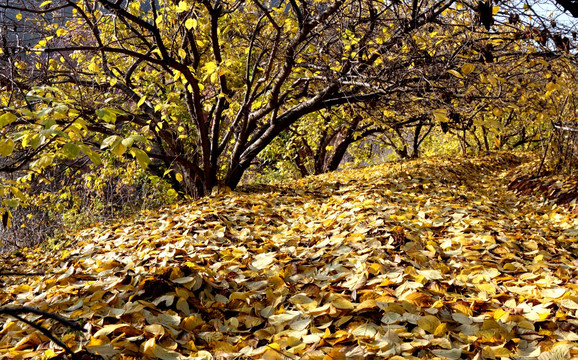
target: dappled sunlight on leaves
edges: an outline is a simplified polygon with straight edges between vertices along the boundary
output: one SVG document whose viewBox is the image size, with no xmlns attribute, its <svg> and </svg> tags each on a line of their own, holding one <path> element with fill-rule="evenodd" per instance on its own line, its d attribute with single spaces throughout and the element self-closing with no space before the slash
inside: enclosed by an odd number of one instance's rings
<svg viewBox="0 0 578 360">
<path fill-rule="evenodd" d="M 5 272 L 46 272 L 45 276 L 3 277 L 4 286 L 0 296 L 4 305 L 37 307 L 85 323 L 87 334 L 71 333 L 59 324 L 31 316 L 76 351 L 85 350 L 108 359 L 134 358 L 169 359 L 226 359 L 237 358 L 276 359 L 433 358 L 498 358 L 578 355 L 578 329 L 577 238 L 578 220 L 571 207 L 561 207 L 506 190 L 509 169 L 532 159 L 531 155 L 505 153 L 484 158 L 467 160 L 437 158 L 396 163 L 305 178 L 270 190 L 221 194 L 142 215 L 138 220 L 95 227 L 74 235 L 73 245 L 58 254 L 29 250 L 3 257 Z M 28 325 L 6 318 L 0 332 L 2 357 L 17 358 L 63 352 Z"/>
</svg>

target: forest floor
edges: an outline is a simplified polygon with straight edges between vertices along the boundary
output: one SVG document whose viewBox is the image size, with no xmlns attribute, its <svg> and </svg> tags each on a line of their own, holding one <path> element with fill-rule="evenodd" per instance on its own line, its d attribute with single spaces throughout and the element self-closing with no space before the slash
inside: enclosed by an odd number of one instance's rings
<svg viewBox="0 0 578 360">
<path fill-rule="evenodd" d="M 27 306 L 82 323 L 85 332 L 75 331 L 41 314 L 20 314 L 27 323 L 1 314 L 0 359 L 65 358 L 63 350 L 35 327 L 42 327 L 83 359 L 310 359 L 331 360 L 375 358 L 408 359 L 438 358 L 461 359 L 557 359 L 578 358 L 578 200 L 555 202 L 576 190 L 575 184 L 558 181 L 552 184 L 559 195 L 548 201 L 548 190 L 516 188 L 530 196 L 511 190 L 537 166 L 537 159 L 528 153 L 501 153 L 475 159 L 435 158 L 400 162 L 309 177 L 275 187 L 252 187 L 138 215 L 133 219 L 96 226 L 71 235 L 60 249 L 40 247 L 2 255 L 0 262 L 3 274 L 0 302 L 4 307 Z"/>
</svg>

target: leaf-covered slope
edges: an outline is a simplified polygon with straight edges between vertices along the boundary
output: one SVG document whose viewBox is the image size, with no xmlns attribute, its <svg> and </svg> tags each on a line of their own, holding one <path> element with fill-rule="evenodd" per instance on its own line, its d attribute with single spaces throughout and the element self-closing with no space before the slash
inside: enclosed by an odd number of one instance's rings
<svg viewBox="0 0 578 360">
<path fill-rule="evenodd" d="M 62 255 L 33 250 L 3 258 L 4 272 L 47 272 L 43 275 L 3 277 L 2 301 L 4 305 L 34 307 L 85 323 L 86 334 L 71 332 L 53 321 L 31 316 L 76 351 L 87 351 L 109 359 L 131 358 L 188 359 L 233 358 L 276 359 L 434 358 L 534 358 L 544 353 L 578 357 L 578 318 L 577 249 L 578 220 L 569 208 L 556 207 L 506 190 L 508 170 L 531 159 L 525 155 L 505 153 L 475 160 L 439 159 L 418 160 L 306 178 L 278 188 L 219 195 L 142 216 L 140 220 L 92 228 L 77 234 L 73 244 Z M 0 335 L 0 354 L 8 358 L 25 358 L 62 352 L 36 329 L 6 317 Z"/>
</svg>

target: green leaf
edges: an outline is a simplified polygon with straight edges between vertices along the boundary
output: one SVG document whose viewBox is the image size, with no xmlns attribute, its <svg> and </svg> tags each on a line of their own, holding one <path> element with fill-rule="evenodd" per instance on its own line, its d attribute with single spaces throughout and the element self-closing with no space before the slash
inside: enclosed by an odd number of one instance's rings
<svg viewBox="0 0 578 360">
<path fill-rule="evenodd" d="M 41 131 L 40 130 L 40 135 L 47 137 L 51 135 L 57 135 L 63 137 L 67 137 L 61 130 L 57 129 L 49 128 L 51 129 L 45 129 Z"/>
<path fill-rule="evenodd" d="M 17 116 L 11 113 L 4 113 L 4 114 L 0 116 L 0 128 L 1 128 L 17 120 Z"/>
<path fill-rule="evenodd" d="M 10 189 L 13 195 L 21 201 L 25 201 L 26 199 L 25 195 L 16 187 L 12 186 L 14 187 L 10 187 Z"/>
<path fill-rule="evenodd" d="M 103 140 L 103 141 L 101 144 L 101 149 L 106 149 L 104 148 L 112 147 L 116 143 L 121 141 L 122 140 L 120 136 L 116 135 L 112 135 Z"/>
<path fill-rule="evenodd" d="M 120 142 L 114 145 L 111 150 L 112 150 L 113 153 L 118 156 L 121 156 L 126 152 L 127 148 L 128 147 L 123 144 L 124 141 L 123 139 L 123 142 Z"/>
<path fill-rule="evenodd" d="M 122 144 L 126 147 L 129 148 L 133 146 L 134 142 L 134 138 L 130 137 L 122 140 Z"/>
<path fill-rule="evenodd" d="M 54 156 L 50 154 L 45 154 L 35 161 L 30 164 L 30 168 L 33 170 L 41 170 L 52 165 L 53 164 Z"/>
<path fill-rule="evenodd" d="M 20 205 L 19 204 L 18 200 L 14 199 L 4 199 L 3 202 L 3 204 L 12 208 L 16 208 Z"/>
<path fill-rule="evenodd" d="M 99 155 L 88 146 L 84 144 L 80 144 L 79 146 L 78 144 L 80 151 L 81 151 L 86 155 L 87 155 L 93 164 L 98 165 L 102 164 L 102 161 Z"/>
<path fill-rule="evenodd" d="M 142 150 L 138 148 L 131 148 L 130 152 L 136 159 L 140 166 L 144 169 L 146 169 L 148 165 L 149 165 L 151 161 L 148 155 Z"/>
<path fill-rule="evenodd" d="M 49 129 L 53 128 L 56 123 L 55 119 L 52 117 L 45 119 L 42 123 L 42 124 L 44 127 L 44 129 Z"/>
<path fill-rule="evenodd" d="M 14 147 L 14 141 L 11 139 L 5 139 L 7 140 L 0 141 L 0 156 L 2 156 L 6 157 L 12 154 Z"/>
<path fill-rule="evenodd" d="M 30 145 L 34 150 L 38 149 L 39 146 L 42 145 L 43 141 L 39 135 L 37 134 L 33 136 L 33 137 L 30 141 Z"/>
<path fill-rule="evenodd" d="M 52 107 L 47 107 L 37 112 L 36 116 L 39 118 L 42 118 L 52 113 L 53 109 Z"/>
<path fill-rule="evenodd" d="M 147 140 L 147 138 L 141 135 L 131 135 L 129 138 L 133 139 L 138 142 L 146 142 Z"/>
<path fill-rule="evenodd" d="M 115 123 L 116 121 L 116 113 L 112 111 L 109 109 L 103 108 L 105 109 L 99 109 L 95 111 L 97 117 L 108 123 Z"/>
<path fill-rule="evenodd" d="M 73 159 L 77 157 L 80 151 L 80 149 L 78 145 L 74 143 L 67 143 L 62 147 L 62 151 L 65 156 L 69 159 Z"/>
</svg>

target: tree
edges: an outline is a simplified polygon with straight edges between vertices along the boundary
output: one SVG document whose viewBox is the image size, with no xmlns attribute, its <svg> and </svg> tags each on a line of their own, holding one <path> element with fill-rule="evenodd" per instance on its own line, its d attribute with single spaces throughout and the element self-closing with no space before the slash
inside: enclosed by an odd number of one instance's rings
<svg viewBox="0 0 578 360">
<path fill-rule="evenodd" d="M 15 181 L 2 184 L 2 219 L 5 226 L 12 216 L 8 209 L 24 202 L 19 196 L 24 183 L 32 181 L 37 174 L 80 157 L 87 157 L 96 165 L 101 164 L 103 156 L 121 162 L 133 158 L 157 177 L 166 177 L 177 191 L 195 197 L 203 196 L 219 184 L 234 188 L 257 155 L 277 137 L 304 116 L 345 104 L 371 101 L 417 80 L 409 73 L 398 74 L 390 70 L 403 67 L 386 55 L 402 48 L 399 38 L 433 21 L 455 2 L 451 0 L 438 2 L 382 3 L 366 0 L 326 2 L 281 2 L 276 5 L 259 1 L 148 1 L 68 0 L 37 2 L 20 0 L 1 3 L 0 8 L 8 13 L 3 26 L 2 58 L 8 65 L 3 75 L 0 119 L 2 172 L 16 175 Z"/>
<path fill-rule="evenodd" d="M 548 62 L 558 63 L 568 57 L 568 50 L 574 46 L 570 40 L 572 29 L 569 23 L 556 24 L 555 17 L 543 12 L 538 13 L 528 4 L 523 6 L 506 2 L 492 8 L 490 14 L 480 14 L 480 4 L 457 3 L 438 16 L 434 22 L 407 33 L 397 32 L 395 42 L 400 46 L 382 54 L 388 61 L 389 73 L 402 74 L 413 73 L 411 82 L 398 82 L 398 88 L 392 88 L 375 102 L 351 105 L 350 116 L 322 115 L 311 118 L 304 118 L 293 126 L 287 140 L 294 145 L 285 147 L 281 143 L 266 153 L 268 160 L 275 151 L 281 160 L 292 159 L 302 174 L 317 173 L 323 169 L 335 169 L 322 164 L 327 160 L 337 164 L 341 160 L 335 144 L 324 143 L 329 139 L 343 140 L 340 144 L 348 143 L 342 129 L 352 129 L 357 142 L 364 140 L 362 134 L 379 134 L 385 146 L 393 147 L 401 157 L 417 157 L 421 146 L 429 135 L 440 137 L 447 133 L 457 138 L 464 155 L 477 144 L 478 151 L 490 151 L 490 141 L 493 147 L 518 146 L 536 141 L 535 136 L 542 123 L 541 118 L 549 117 L 554 105 L 551 100 L 538 119 L 525 110 L 544 102 L 543 96 L 552 92 L 538 90 L 547 86 L 562 89 L 566 87 L 553 85 L 557 77 Z M 406 20 L 402 17 L 391 18 L 392 26 L 400 28 Z M 562 78 L 574 70 L 567 67 L 557 72 Z M 358 122 L 360 115 L 366 120 Z M 532 84 L 528 89 L 522 84 Z M 285 148 L 293 150 L 290 155 Z M 410 78 L 402 75 L 401 79 Z"/>
<path fill-rule="evenodd" d="M 487 29 L 508 22 L 508 14 L 496 6 L 481 14 L 480 3 L 451 0 L 378 2 L 371 0 L 333 1 L 222 1 L 66 0 L 37 2 L 18 0 L 0 3 L 0 8 L 15 14 L 3 28 L 2 57 L 11 66 L 4 76 L 0 120 L 2 164 L 0 170 L 5 173 L 37 173 L 69 160 L 86 156 L 95 164 L 101 163 L 103 155 L 122 161 L 133 159 L 156 176 L 167 178 L 177 191 L 195 197 L 206 195 L 217 185 L 234 188 L 261 151 L 300 120 L 320 112 L 361 103 L 405 103 L 426 94 L 434 94 L 430 103 L 445 101 L 447 108 L 453 106 L 442 89 L 457 83 L 450 70 L 477 57 L 490 64 L 494 51 L 490 46 L 494 38 L 461 44 L 471 33 L 486 34 Z M 357 133 L 357 126 L 368 126 L 354 115 L 342 131 Z M 30 32 L 25 42 L 15 35 L 21 21 Z M 17 183 L 4 187 L 1 196 L 15 198 Z M 338 162 L 338 155 L 320 168 L 333 169 Z M 512 34 L 525 29 L 526 24 L 512 25 Z M 446 119 L 438 111 L 434 121 Z M 557 43 L 567 43 L 562 36 Z"/>
</svg>

